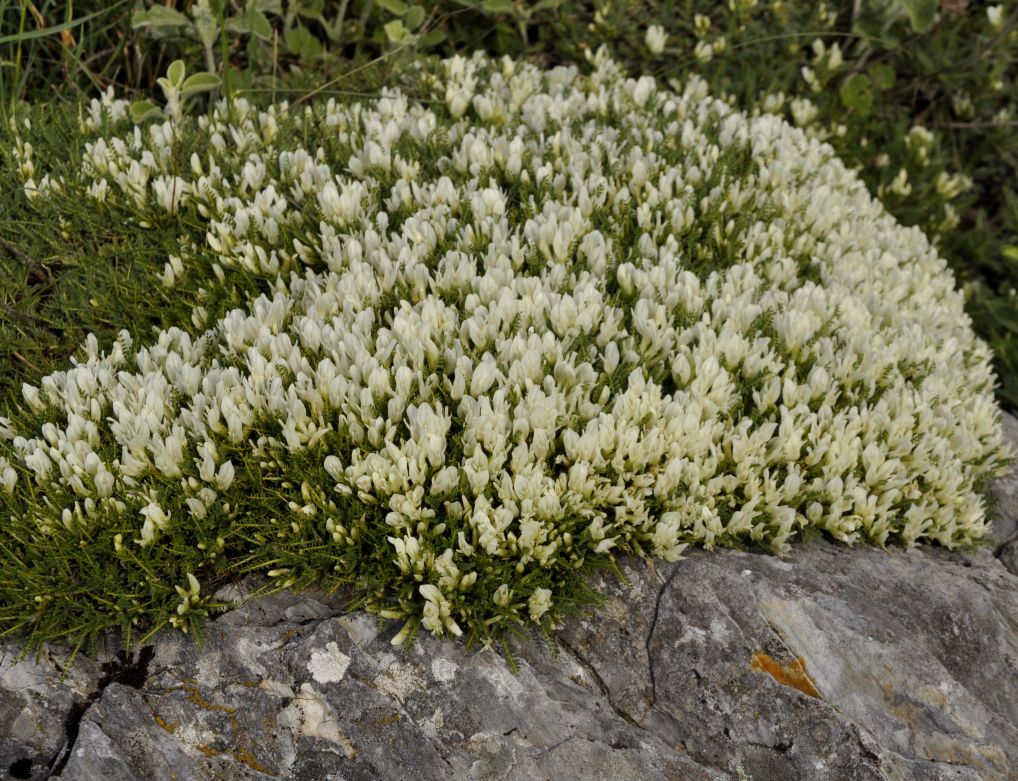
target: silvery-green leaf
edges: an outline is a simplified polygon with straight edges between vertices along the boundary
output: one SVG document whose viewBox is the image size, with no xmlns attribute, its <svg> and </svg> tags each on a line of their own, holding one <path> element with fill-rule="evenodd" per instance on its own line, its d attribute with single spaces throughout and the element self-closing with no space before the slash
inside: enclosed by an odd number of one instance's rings
<svg viewBox="0 0 1018 781">
<path fill-rule="evenodd" d="M 203 72 L 192 75 L 185 80 L 181 88 L 181 97 L 185 99 L 199 93 L 214 90 L 220 86 L 221 80 L 215 75 L 211 73 Z"/>
<path fill-rule="evenodd" d="M 376 4 L 393 14 L 399 16 L 401 16 L 407 12 L 408 8 L 406 4 L 400 0 L 375 0 Z"/>
<path fill-rule="evenodd" d="M 168 80 L 175 90 L 179 90 L 184 81 L 186 74 L 186 67 L 183 61 L 178 59 L 172 62 L 168 68 L 166 74 Z"/>
<path fill-rule="evenodd" d="M 423 7 L 419 5 L 413 5 L 407 12 L 403 18 L 404 25 L 410 30 L 416 30 L 423 23 L 425 16 L 425 11 Z"/>
<path fill-rule="evenodd" d="M 402 20 L 397 19 L 388 23 L 384 26 L 384 30 L 389 41 L 395 43 L 400 42 L 407 36 L 407 31 L 403 24 Z"/>
<path fill-rule="evenodd" d="M 161 5 L 156 5 L 151 8 L 134 13 L 131 19 L 132 28 L 137 29 L 144 27 L 177 27 L 189 25 L 190 21 L 184 14 Z"/>
<path fill-rule="evenodd" d="M 226 23 L 227 29 L 237 33 L 253 35 L 263 40 L 268 40 L 272 35 L 272 28 L 270 22 L 263 12 L 249 7 L 244 13 L 230 18 Z"/>
<path fill-rule="evenodd" d="M 140 100 L 132 103 L 129 108 L 129 111 L 132 121 L 139 124 L 147 120 L 161 117 L 162 113 L 161 109 L 149 100 Z"/>
<path fill-rule="evenodd" d="M 938 4 L 937 0 L 900 0 L 908 15 L 913 30 L 917 32 L 927 32 L 933 25 L 935 20 Z"/>
</svg>

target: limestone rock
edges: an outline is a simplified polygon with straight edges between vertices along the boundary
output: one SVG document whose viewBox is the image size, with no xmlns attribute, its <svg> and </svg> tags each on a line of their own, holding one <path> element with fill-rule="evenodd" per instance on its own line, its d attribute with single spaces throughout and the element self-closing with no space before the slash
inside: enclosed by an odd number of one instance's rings
<svg viewBox="0 0 1018 781">
<path fill-rule="evenodd" d="M 788 560 L 742 553 L 697 554 L 654 575 L 638 564 L 626 567 L 630 580 L 659 599 L 625 600 L 625 588 L 605 581 L 614 609 L 565 628 L 566 644 L 601 677 L 617 706 L 627 710 L 642 725 L 703 764 L 730 772 L 734 777 L 826 779 L 1006 779 L 1018 776 L 1018 581 L 986 553 L 966 557 L 930 550 L 846 550 L 826 542 L 799 547 Z"/>
<path fill-rule="evenodd" d="M 291 778 L 295 779 L 408 778 L 574 778 L 576 768 L 586 768 L 592 777 L 629 779 L 726 778 L 723 774 L 701 767 L 653 734 L 619 716 L 599 689 L 589 684 L 584 668 L 566 654 L 555 658 L 536 645 L 527 649 L 533 661 L 522 660 L 517 675 L 492 651 L 465 653 L 461 645 L 423 637 L 407 654 L 387 642 L 396 630 L 363 613 L 346 614 L 308 596 L 282 594 L 249 602 L 211 624 L 202 649 L 180 634 L 166 634 L 154 644 L 143 687 L 109 684 L 81 721 L 78 740 L 60 774 L 61 779 L 190 779 Z"/>
<path fill-rule="evenodd" d="M 518 644 L 516 675 L 501 656 L 424 636 L 407 653 L 388 644 L 397 628 L 358 612 L 343 614 L 338 603 L 314 594 L 280 594 L 248 601 L 210 624 L 202 648 L 178 632 L 163 635 L 128 663 L 78 658 L 68 683 L 59 684 L 59 661 L 5 661 L 2 672 L 4 778 L 113 779 L 287 778 L 558 779 L 1010 779 L 1018 773 L 1018 581 L 988 552 L 964 555 L 931 549 L 881 551 L 816 542 L 798 547 L 789 559 L 734 551 L 698 552 L 675 564 L 623 562 L 629 586 L 605 576 L 598 581 L 608 600 L 600 609 L 561 627 L 557 656 L 541 642 Z"/>
<path fill-rule="evenodd" d="M 1014 469 L 1011 473 L 995 480 L 991 483 L 989 493 L 995 506 L 992 514 L 994 519 L 990 538 L 998 554 L 1008 543 L 1018 543 L 1018 469 Z M 1018 451 L 1018 420 L 1006 412 L 1003 416 L 1003 427 L 1007 441 Z M 1015 549 L 1015 558 L 1018 559 L 1018 549 Z M 1012 573 L 1018 574 L 1018 570 L 1011 569 Z"/>
<path fill-rule="evenodd" d="M 129 668 L 108 649 L 101 649 L 94 659 L 81 654 L 69 665 L 69 653 L 48 647 L 42 655 L 26 655 L 22 646 L 9 641 L 0 641 L 0 779 L 45 778 L 56 763 L 69 741 L 73 741 L 79 717 L 92 705 L 102 687 L 112 680 L 129 675 Z"/>
</svg>

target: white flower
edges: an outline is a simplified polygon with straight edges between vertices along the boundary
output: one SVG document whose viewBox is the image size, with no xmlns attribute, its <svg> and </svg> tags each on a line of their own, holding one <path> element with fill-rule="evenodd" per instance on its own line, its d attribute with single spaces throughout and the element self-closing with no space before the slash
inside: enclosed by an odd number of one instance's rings
<svg viewBox="0 0 1018 781">
<path fill-rule="evenodd" d="M 995 31 L 1000 31 L 1003 27 L 1004 16 L 1003 15 L 1003 6 L 1000 4 L 986 7 L 986 14 L 990 24 Z"/>
<path fill-rule="evenodd" d="M 162 509 L 157 502 L 152 501 L 141 510 L 140 514 L 153 524 L 158 529 L 164 529 L 168 523 L 169 517 Z"/>
<path fill-rule="evenodd" d="M 200 585 L 197 579 L 192 573 L 188 572 L 186 576 L 188 583 L 186 587 L 175 585 L 175 589 L 181 600 L 176 609 L 178 616 L 184 615 L 193 604 L 198 601 L 200 592 Z"/>
<path fill-rule="evenodd" d="M 431 584 L 424 584 L 419 587 L 420 594 L 427 600 L 424 606 L 422 625 L 427 629 L 437 635 L 443 634 L 448 631 L 455 636 L 460 636 L 463 632 L 456 622 L 452 619 L 450 614 L 451 604 L 444 597 L 439 589 Z"/>
<path fill-rule="evenodd" d="M 664 29 L 661 25 L 650 25 L 647 29 L 645 37 L 645 42 L 650 52 L 656 56 L 661 54 L 664 50 L 668 36 Z"/>
<path fill-rule="evenodd" d="M 476 398 L 481 396 L 486 393 L 497 379 L 498 371 L 496 366 L 493 361 L 484 361 L 475 368 L 471 381 L 470 388 L 470 395 Z"/>
<path fill-rule="evenodd" d="M 23 389 L 23 406 L 0 424 L 0 484 L 11 513 L 37 522 L 37 538 L 123 524 L 130 507 L 143 507 L 139 546 L 179 545 L 169 510 L 194 523 L 246 515 L 267 498 L 231 490 L 237 474 L 255 474 L 284 507 L 250 535 L 247 554 L 262 556 L 269 545 L 294 553 L 320 512 L 331 543 L 349 552 L 382 543 L 367 606 L 403 622 L 399 643 L 422 627 L 437 634 L 485 631 L 479 620 L 542 621 L 566 577 L 591 556 L 611 556 L 619 547 L 676 559 L 688 545 L 750 538 L 781 552 L 807 523 L 844 541 L 968 543 L 987 531 L 977 487 L 1001 469 L 1003 447 L 988 350 L 975 336 L 942 258 L 919 230 L 900 227 L 819 139 L 842 131 L 819 124 L 813 102 L 771 94 L 752 118 L 709 96 L 705 80 L 692 76 L 674 92 L 649 77 L 630 79 L 602 51 L 591 55 L 589 75 L 565 66 L 545 73 L 526 63 L 454 57 L 418 85 L 427 102 L 390 90 L 369 101 L 311 103 L 292 115 L 243 102 L 143 128 L 112 124 L 104 103 L 82 117 L 90 137 L 71 163 L 33 159 L 29 143 L 14 142 L 15 167 L 34 203 L 61 214 L 81 207 L 130 216 L 128 231 L 166 221 L 167 212 L 188 211 L 179 244 L 163 269 L 163 284 L 197 286 L 191 323 L 133 343 L 125 332 L 104 352 L 92 336 L 69 367 Z M 818 44 L 804 77 L 817 84 L 842 63 L 838 47 Z M 698 56 L 707 60 L 725 49 L 706 17 L 695 18 Z M 946 171 L 934 182 L 939 197 L 953 200 L 972 183 Z M 932 140 L 918 128 L 905 139 L 920 166 Z M 200 596 L 190 580 L 181 589 L 177 626 Z M 178 169 L 170 157 L 183 140 L 201 152 Z M 886 192 L 910 192 L 904 169 L 888 172 Z M 646 35 L 649 51 L 668 42 L 657 24 Z M 271 570 L 279 585 L 296 582 L 292 566 Z M 737 257 L 723 268 L 710 265 L 734 247 Z M 802 133 L 776 115 L 787 107 Z M 336 144 L 350 152 L 345 160 L 326 153 Z M 943 229 L 959 216 L 945 203 Z M 121 535 L 110 553 L 127 557 Z"/>
<path fill-rule="evenodd" d="M 115 482 L 115 478 L 112 473 L 104 469 L 95 474 L 94 481 L 96 492 L 100 497 L 104 498 L 111 497 Z"/>
<path fill-rule="evenodd" d="M 12 495 L 17 482 L 17 473 L 12 467 L 4 465 L 2 457 L 0 460 L 0 465 L 3 465 L 2 471 L 0 474 L 0 486 L 8 495 Z"/>
<path fill-rule="evenodd" d="M 342 463 L 339 458 L 334 455 L 330 455 L 325 458 L 323 465 L 325 469 L 332 478 L 339 481 L 343 475 L 343 470 Z"/>
<path fill-rule="evenodd" d="M 37 387 L 24 383 L 22 386 L 22 393 L 25 400 L 34 411 L 39 412 L 43 411 L 46 406 L 41 398 L 39 390 Z"/>
<path fill-rule="evenodd" d="M 698 41 L 694 48 L 694 57 L 701 63 L 707 63 L 714 57 L 714 49 L 712 45 L 705 41 Z"/>
<path fill-rule="evenodd" d="M 161 176 L 151 182 L 152 188 L 159 206 L 171 215 L 175 215 L 182 200 L 189 190 L 189 185 L 182 177 L 176 176 L 169 177 Z"/>
<path fill-rule="evenodd" d="M 496 605 L 503 607 L 508 606 L 514 594 L 507 584 L 502 583 L 496 590 L 493 596 L 493 600 Z"/>
<path fill-rule="evenodd" d="M 805 127 L 811 124 L 818 114 L 818 109 L 809 99 L 793 98 L 790 105 L 791 111 L 795 124 L 800 127 Z"/>
<path fill-rule="evenodd" d="M 550 589 L 544 588 L 537 588 L 528 599 L 529 615 L 532 621 L 537 621 L 550 609 L 552 593 Z"/>
<path fill-rule="evenodd" d="M 235 471 L 231 460 L 227 460 L 220 465 L 215 480 L 216 486 L 221 490 L 226 490 L 231 486 L 235 476 Z"/>
</svg>

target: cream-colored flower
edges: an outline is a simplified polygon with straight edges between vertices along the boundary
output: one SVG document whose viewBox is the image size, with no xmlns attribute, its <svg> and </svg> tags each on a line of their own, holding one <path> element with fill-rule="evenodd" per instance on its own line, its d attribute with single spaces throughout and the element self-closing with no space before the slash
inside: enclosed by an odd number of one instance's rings
<svg viewBox="0 0 1018 781">
<path fill-rule="evenodd" d="M 645 38 L 645 43 L 651 53 L 656 56 L 661 54 L 664 50 L 668 36 L 662 25 L 649 25 L 646 31 Z"/>
</svg>

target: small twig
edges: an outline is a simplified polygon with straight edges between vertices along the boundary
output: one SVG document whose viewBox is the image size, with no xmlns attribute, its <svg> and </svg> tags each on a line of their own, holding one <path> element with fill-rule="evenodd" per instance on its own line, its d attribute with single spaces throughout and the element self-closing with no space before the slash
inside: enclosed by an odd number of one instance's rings
<svg viewBox="0 0 1018 781">
<path fill-rule="evenodd" d="M 309 100 L 324 90 L 358 72 L 379 63 L 401 51 L 411 45 L 412 41 L 410 41 L 389 52 L 387 52 L 366 63 L 331 80 L 309 92 L 296 100 L 281 113 L 285 115 L 290 109 Z"/>
<path fill-rule="evenodd" d="M 16 351 L 12 351 L 12 355 L 19 360 L 27 365 L 36 372 L 41 372 L 41 370 L 33 363 Z"/>
<path fill-rule="evenodd" d="M 1014 127 L 1018 126 L 1018 121 L 1008 121 L 998 122 L 992 121 L 970 122 L 942 122 L 934 123 L 932 127 L 962 128 L 960 129 L 978 129 L 998 127 Z"/>
<path fill-rule="evenodd" d="M 0 236 L 0 244 L 10 253 L 17 258 L 28 264 L 33 262 L 28 256 L 10 241 Z"/>
<path fill-rule="evenodd" d="M 417 35 L 395 49 L 384 53 L 372 60 L 325 83 L 297 99 L 284 110 L 284 115 L 292 108 L 311 99 L 311 98 L 339 82 L 361 71 L 379 63 L 397 54 L 403 50 L 415 44 L 418 37 L 423 34 L 430 31 L 430 24 L 436 13 L 434 9 L 431 15 L 422 26 Z M 442 17 L 440 21 L 444 21 L 470 9 L 460 9 Z"/>
</svg>

